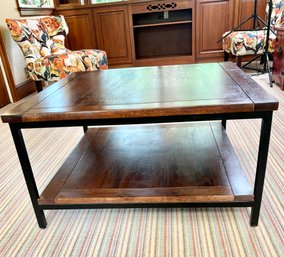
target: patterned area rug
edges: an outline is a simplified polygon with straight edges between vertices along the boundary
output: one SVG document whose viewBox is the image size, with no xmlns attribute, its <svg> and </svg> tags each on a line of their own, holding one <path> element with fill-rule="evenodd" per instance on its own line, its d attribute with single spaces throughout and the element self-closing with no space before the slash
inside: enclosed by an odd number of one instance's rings
<svg viewBox="0 0 284 257">
<path fill-rule="evenodd" d="M 280 102 L 280 108 L 274 114 L 270 148 L 260 219 L 258 227 L 253 228 L 249 226 L 250 208 L 192 208 L 119 209 L 79 210 L 55 210 L 45 211 L 48 225 L 45 230 L 39 229 L 36 220 L 10 132 L 7 124 L 0 123 L 0 256 L 89 256 L 100 257 L 104 256 L 131 257 L 156 257 L 237 256 L 259 256 L 272 257 L 283 256 L 284 250 L 284 214 L 283 210 L 284 168 L 284 92 L 276 86 L 269 88 L 267 75 L 252 77 Z M 80 139 L 83 134 L 82 128 L 46 128 L 48 129 L 25 130 L 24 134 L 39 190 L 43 190 L 63 161 Z M 250 183 L 253 185 L 260 126 L 260 120 L 243 120 L 241 121 L 228 121 L 228 134 Z M 0 114 L 11 107 L 0 108 Z"/>
</svg>

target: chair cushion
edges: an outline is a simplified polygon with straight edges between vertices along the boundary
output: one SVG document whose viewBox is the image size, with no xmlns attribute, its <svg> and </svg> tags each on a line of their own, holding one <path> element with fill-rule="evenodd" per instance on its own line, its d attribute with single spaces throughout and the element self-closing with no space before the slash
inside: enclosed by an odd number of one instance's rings
<svg viewBox="0 0 284 257">
<path fill-rule="evenodd" d="M 224 39 L 223 40 L 223 50 L 228 53 L 232 53 L 233 55 L 240 56 L 246 55 L 261 54 L 265 51 L 266 39 L 266 27 L 262 30 L 253 30 L 239 31 L 235 31 L 231 33 L 227 32 L 223 34 Z M 284 0 L 272 0 L 271 20 L 271 27 L 284 25 Z M 269 35 L 269 41 L 268 52 L 274 52 L 276 36 L 272 31 Z M 268 16 L 269 10 L 269 4 L 267 4 L 266 12 Z"/>
<path fill-rule="evenodd" d="M 266 43 L 266 31 L 264 30 L 259 30 L 255 31 L 234 31 L 224 38 L 222 43 L 223 45 L 223 50 L 234 55 L 238 56 L 258 54 L 262 54 L 264 52 Z M 270 33 L 269 38 L 269 46 L 268 51 L 270 52 L 274 52 L 276 36 L 272 33 Z M 223 37 L 227 34 L 230 32 L 225 32 L 227 33 L 224 33 Z"/>
<path fill-rule="evenodd" d="M 40 58 L 34 62 L 27 65 L 30 75 L 33 80 L 38 80 L 57 81 L 65 77 L 69 74 L 73 72 L 85 71 L 102 70 L 108 68 L 107 59 L 106 53 L 101 50 L 82 50 L 78 51 L 67 51 L 66 54 L 45 56 Z"/>
</svg>

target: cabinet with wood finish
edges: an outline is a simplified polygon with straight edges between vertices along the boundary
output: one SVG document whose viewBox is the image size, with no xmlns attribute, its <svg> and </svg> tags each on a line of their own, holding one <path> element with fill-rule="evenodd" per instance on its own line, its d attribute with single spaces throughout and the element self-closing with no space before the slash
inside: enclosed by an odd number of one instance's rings
<svg viewBox="0 0 284 257">
<path fill-rule="evenodd" d="M 89 0 L 82 0 L 84 1 L 80 0 L 52 0 L 54 1 L 54 5 L 57 6 L 69 4 L 80 4 L 85 3 L 87 4 Z"/>
<path fill-rule="evenodd" d="M 66 45 L 70 50 L 89 49 L 96 49 L 97 47 L 96 38 L 94 28 L 94 21 L 92 15 L 92 11 L 89 9 L 78 9 L 76 10 L 62 10 L 59 14 L 64 16 L 66 21 L 69 28 L 69 33 L 66 39 Z"/>
<path fill-rule="evenodd" d="M 58 14 L 64 15 L 70 28 L 70 32 L 67 42 L 71 49 L 94 48 L 106 50 L 110 66 L 134 66 L 157 65 L 191 63 L 198 62 L 219 61 L 223 60 L 223 53 L 221 40 L 222 34 L 236 27 L 243 21 L 252 16 L 254 9 L 254 0 L 178 0 L 174 1 L 158 0 L 153 1 L 145 0 L 130 0 L 132 1 L 102 2 L 93 4 L 89 1 L 85 1 L 85 5 L 73 4 L 61 4 L 56 10 Z M 265 0 L 258 0 L 257 5 L 258 14 L 265 22 Z M 251 27 L 252 19 L 242 27 L 243 28 Z"/>
<path fill-rule="evenodd" d="M 196 57 L 198 61 L 206 61 L 212 58 L 218 59 L 223 58 L 223 51 L 221 38 L 224 33 L 238 27 L 241 23 L 249 19 L 250 20 L 238 29 L 252 29 L 254 20 L 249 18 L 253 16 L 254 8 L 254 0 L 197 0 L 196 5 Z M 259 27 L 263 27 L 261 20 L 265 21 L 265 8 L 266 4 L 265 0 L 258 0 L 257 5 L 257 13 L 260 18 L 256 23 Z"/>
<path fill-rule="evenodd" d="M 187 63 L 191 63 L 195 62 L 194 55 L 194 5 L 194 1 L 180 1 L 158 1 L 131 5 L 132 35 L 135 57 L 135 65 L 157 65 L 164 64 Z"/>
<path fill-rule="evenodd" d="M 254 10 L 254 5 L 256 1 L 256 13 L 260 19 L 256 19 L 256 25 L 260 27 L 264 26 L 260 20 L 261 18 L 265 23 L 266 21 L 266 10 L 267 0 L 256 0 L 258 1 L 252 0 L 234 0 L 234 10 L 233 10 L 229 13 L 231 18 L 232 16 L 233 18 L 233 27 L 236 27 L 240 25 L 240 24 L 248 19 L 248 23 L 246 21 L 244 25 L 240 27 L 240 29 L 245 30 L 252 29 L 253 27 L 253 19 L 250 19 L 249 18 L 253 16 Z"/>
<path fill-rule="evenodd" d="M 197 0 L 196 11 L 196 56 L 199 60 L 203 59 L 223 57 L 223 52 L 221 38 L 223 33 L 229 30 L 232 26 L 233 22 L 233 18 L 229 15 L 233 8 L 233 0 Z"/>
<path fill-rule="evenodd" d="M 94 8 L 93 13 L 98 48 L 107 51 L 108 60 L 110 65 L 124 64 L 128 64 L 132 63 L 132 58 L 130 36 L 130 32 L 128 14 L 128 10 L 127 6 L 120 5 L 122 6 L 114 6 L 110 8 L 106 7 L 100 8 Z"/>
</svg>

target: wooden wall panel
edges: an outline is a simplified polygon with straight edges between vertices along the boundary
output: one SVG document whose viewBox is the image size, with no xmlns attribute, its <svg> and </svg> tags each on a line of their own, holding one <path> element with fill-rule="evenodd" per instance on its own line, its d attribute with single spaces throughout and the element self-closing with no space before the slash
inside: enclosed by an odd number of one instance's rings
<svg viewBox="0 0 284 257">
<path fill-rule="evenodd" d="M 236 27 L 249 18 L 253 16 L 254 12 L 254 5 L 255 1 L 253 0 L 235 0 L 235 4 L 236 10 L 238 15 L 235 15 L 234 26 L 235 27 Z M 266 7 L 266 0 L 258 0 L 256 1 L 257 5 L 257 13 L 259 17 L 265 21 L 266 21 L 266 11 L 265 13 Z M 253 26 L 253 18 L 240 27 L 240 29 L 251 29 Z M 260 23 L 260 27 L 263 27 L 263 24 Z"/>
<path fill-rule="evenodd" d="M 73 10 L 61 11 L 60 14 L 64 16 L 69 28 L 69 33 L 66 39 L 66 46 L 71 50 L 89 49 L 93 49 L 97 48 L 96 40 L 94 32 L 94 22 L 92 17 L 92 13 L 90 9 L 80 9 L 78 10 Z"/>
<path fill-rule="evenodd" d="M 126 6 L 118 6 L 120 7 L 105 8 L 101 8 L 95 9 L 94 14 L 95 25 L 97 38 L 98 48 L 106 51 L 108 58 L 109 64 L 115 64 L 130 63 L 132 62 L 131 51 L 130 37 L 129 24 L 128 11 Z"/>
<path fill-rule="evenodd" d="M 219 57 L 223 55 L 222 45 L 221 42 L 218 42 L 221 38 L 224 32 L 229 31 L 231 22 L 229 16 L 230 8 L 230 1 L 216 0 L 198 0 L 197 5 L 197 17 L 196 26 L 197 30 L 196 37 L 196 58 L 209 57 Z"/>
</svg>

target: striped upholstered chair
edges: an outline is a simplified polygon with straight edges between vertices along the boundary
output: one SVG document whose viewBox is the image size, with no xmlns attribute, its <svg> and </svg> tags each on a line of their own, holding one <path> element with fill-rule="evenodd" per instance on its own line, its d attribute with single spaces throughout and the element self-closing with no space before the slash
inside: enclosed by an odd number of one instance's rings
<svg viewBox="0 0 284 257">
<path fill-rule="evenodd" d="M 65 37 L 68 33 L 68 27 L 63 16 L 50 16 L 46 17 L 23 19 L 7 19 L 6 22 L 9 29 L 14 40 L 20 47 L 24 55 L 28 71 L 31 78 L 36 82 L 37 90 L 42 91 L 41 81 L 57 81 L 65 77 L 72 72 L 87 71 L 100 70 L 108 68 L 107 57 L 105 52 L 101 50 L 87 50 L 71 51 L 66 48 L 64 44 Z"/>
</svg>

